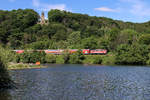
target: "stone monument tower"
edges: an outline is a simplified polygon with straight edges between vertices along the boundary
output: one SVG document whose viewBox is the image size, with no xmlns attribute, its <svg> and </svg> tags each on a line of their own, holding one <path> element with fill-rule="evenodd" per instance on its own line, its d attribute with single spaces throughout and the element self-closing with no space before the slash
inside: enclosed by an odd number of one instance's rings
<svg viewBox="0 0 150 100">
<path fill-rule="evenodd" d="M 41 20 L 40 24 L 45 24 L 45 16 L 43 11 L 41 15 Z"/>
</svg>

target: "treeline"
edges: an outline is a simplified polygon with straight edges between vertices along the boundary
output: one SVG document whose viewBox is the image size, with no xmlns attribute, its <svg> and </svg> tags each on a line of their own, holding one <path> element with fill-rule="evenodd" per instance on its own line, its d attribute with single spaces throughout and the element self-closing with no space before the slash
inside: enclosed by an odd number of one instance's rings
<svg viewBox="0 0 150 100">
<path fill-rule="evenodd" d="M 136 23 L 126 22 L 110 19 L 111 18 L 91 16 L 63 11 L 57 10 L 53 10 L 49 11 L 48 16 L 48 24 L 43 25 L 37 24 L 40 20 L 39 14 L 31 9 L 27 9 L 23 10 L 19 8 L 18 10 L 6 11 L 0 10 L 0 42 L 4 47 L 8 47 L 12 49 L 107 49 L 111 54 L 110 56 L 115 58 L 115 64 L 140 64 L 144 65 L 146 64 L 150 64 L 150 52 L 149 54 L 150 48 L 150 22 L 142 23 Z"/>
</svg>

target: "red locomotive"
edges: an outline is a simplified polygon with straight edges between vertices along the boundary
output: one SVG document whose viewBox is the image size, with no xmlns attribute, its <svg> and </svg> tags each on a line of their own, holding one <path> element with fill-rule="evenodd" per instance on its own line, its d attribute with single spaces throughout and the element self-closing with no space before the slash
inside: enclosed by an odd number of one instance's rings
<svg viewBox="0 0 150 100">
<path fill-rule="evenodd" d="M 71 54 L 75 53 L 79 50 L 77 49 L 73 49 L 65 50 L 61 49 L 55 50 L 49 49 L 51 50 L 35 50 L 40 52 L 43 51 L 47 54 L 54 54 L 59 55 L 64 53 L 62 52 L 69 52 Z M 94 50 L 86 49 L 82 49 L 81 52 L 85 55 L 92 55 L 105 54 L 107 53 L 107 50 L 103 49 L 92 49 Z M 24 50 L 12 50 L 19 54 L 24 53 Z M 28 50 L 29 52 L 33 50 Z"/>
</svg>

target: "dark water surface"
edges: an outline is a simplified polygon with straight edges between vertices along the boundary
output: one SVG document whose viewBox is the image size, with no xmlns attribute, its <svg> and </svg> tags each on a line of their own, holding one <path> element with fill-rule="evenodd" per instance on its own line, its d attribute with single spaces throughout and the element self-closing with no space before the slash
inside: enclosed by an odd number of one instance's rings
<svg viewBox="0 0 150 100">
<path fill-rule="evenodd" d="M 112 66 L 114 67 L 108 66 L 103 67 L 101 66 L 93 66 L 71 65 L 49 65 L 49 68 L 34 69 L 14 70 L 10 72 L 11 75 L 13 80 L 17 83 L 18 83 L 18 89 L 14 89 L 7 91 L 1 91 L 0 94 L 0 100 L 150 100 L 150 68 L 146 67 L 118 67 Z"/>
</svg>

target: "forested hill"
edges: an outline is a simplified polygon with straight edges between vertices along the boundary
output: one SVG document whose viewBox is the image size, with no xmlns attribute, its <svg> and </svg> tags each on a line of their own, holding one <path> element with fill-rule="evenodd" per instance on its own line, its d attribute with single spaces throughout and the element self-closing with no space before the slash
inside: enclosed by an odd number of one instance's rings
<svg viewBox="0 0 150 100">
<path fill-rule="evenodd" d="M 17 9 L 19 10 L 6 11 L 0 10 L 0 42 L 5 46 L 9 47 L 13 49 L 64 49 L 68 48 L 73 49 L 83 48 L 87 49 L 96 49 L 98 48 L 103 49 L 107 49 L 108 51 L 112 51 L 116 50 L 116 48 L 122 44 L 126 44 L 131 45 L 136 43 L 139 44 L 145 45 L 149 45 L 150 41 L 150 22 L 142 23 L 135 23 L 119 21 L 104 17 L 97 17 L 74 13 L 64 11 L 54 10 L 49 11 L 48 16 L 48 24 L 43 25 L 39 24 L 38 24 L 40 20 L 40 17 L 38 13 L 31 9 L 27 9 L 23 10 L 21 9 Z"/>
</svg>

